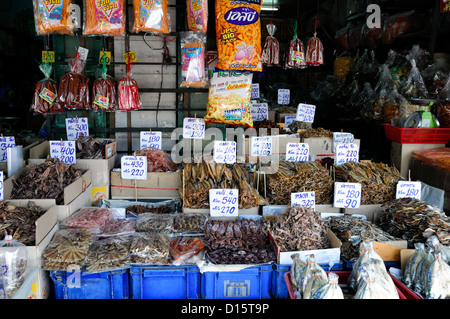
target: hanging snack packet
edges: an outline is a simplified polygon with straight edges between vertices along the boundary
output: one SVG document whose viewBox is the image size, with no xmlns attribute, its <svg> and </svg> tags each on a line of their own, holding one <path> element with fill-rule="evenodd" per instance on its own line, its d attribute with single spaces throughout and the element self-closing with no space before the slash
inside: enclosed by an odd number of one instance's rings
<svg viewBox="0 0 450 319">
<path fill-rule="evenodd" d="M 250 98 L 251 94 L 252 76 L 252 72 L 226 71 L 214 72 L 210 81 L 210 85 L 207 104 L 207 113 L 204 119 L 205 123 L 212 122 L 210 123 L 237 125 L 244 125 L 249 127 L 253 127 L 253 122 L 251 114 L 251 105 Z"/>
<path fill-rule="evenodd" d="M 118 105 L 116 83 L 115 79 L 111 76 L 107 74 L 107 69 L 105 63 L 102 68 L 102 75 L 96 79 L 93 83 L 92 90 L 92 100 L 91 109 L 97 111 L 113 111 L 118 109 Z"/>
<path fill-rule="evenodd" d="M 126 67 L 127 67 L 127 75 L 119 81 L 118 86 L 118 93 L 119 109 L 122 111 L 129 111 L 136 110 L 140 108 L 142 104 L 137 83 L 130 75 L 131 66 L 128 60 Z"/>
<path fill-rule="evenodd" d="M 279 44 L 278 40 L 273 36 L 276 30 L 276 26 L 274 24 L 270 23 L 271 24 L 266 25 L 269 35 L 266 39 L 263 48 L 262 57 L 262 61 L 264 65 L 276 66 L 279 65 L 279 50 L 280 52 Z"/>
<path fill-rule="evenodd" d="M 49 113 L 56 113 L 63 112 L 63 108 L 62 108 L 56 103 L 57 91 L 57 82 L 49 77 L 52 71 L 52 67 L 50 63 L 42 63 L 40 66 L 40 70 L 45 74 L 45 78 L 41 80 L 36 84 L 32 102 L 31 109 L 34 113 L 38 114 Z"/>
<path fill-rule="evenodd" d="M 306 63 L 309 65 L 317 65 L 315 66 L 322 65 L 324 62 L 323 49 L 323 45 L 321 41 L 317 38 L 317 29 L 318 21 L 316 18 L 315 24 L 314 37 L 310 38 L 307 44 L 306 53 L 305 60 L 306 58 Z"/>
<path fill-rule="evenodd" d="M 36 33 L 39 35 L 43 35 L 55 33 L 62 34 L 66 34 L 73 35 L 73 23 L 72 19 L 70 15 L 70 9 L 71 1 L 69 0 L 52 1 L 42 0 L 34 0 L 33 2 L 35 19 L 36 27 Z"/>
<path fill-rule="evenodd" d="M 180 36 L 182 59 L 182 69 L 181 73 L 182 79 L 181 87 L 205 87 L 207 84 L 207 78 L 205 60 L 206 62 L 206 48 L 205 44 L 206 40 L 206 35 L 202 33 L 189 31 L 190 32 L 181 32 Z"/>
<path fill-rule="evenodd" d="M 84 0 L 84 24 L 83 35 L 96 35 L 117 36 L 125 35 L 126 1 L 124 0 L 104 0 L 100 1 L 96 0 Z"/>
<path fill-rule="evenodd" d="M 246 0 L 242 1 L 224 0 L 217 0 L 215 4 L 216 24 L 216 35 L 218 55 L 218 62 L 216 68 L 224 70 L 239 70 L 262 71 L 261 52 L 261 34 L 260 19 L 261 1 L 256 1 Z"/>
<path fill-rule="evenodd" d="M 295 21 L 293 33 L 293 38 L 290 42 L 287 50 L 286 55 L 284 67 L 286 69 L 301 69 L 306 68 L 306 64 L 304 50 L 303 42 L 297 37 L 297 21 Z"/>
<path fill-rule="evenodd" d="M 205 33 L 207 32 L 208 10 L 208 0 L 186 0 L 187 10 L 187 23 L 189 31 L 196 31 L 200 32 Z"/>
<path fill-rule="evenodd" d="M 169 28 L 168 19 L 167 8 L 167 0 L 156 0 L 152 1 L 144 0 L 133 0 L 134 16 L 134 24 L 131 32 L 137 33 L 141 31 L 147 32 L 166 33 L 170 32 Z"/>
</svg>

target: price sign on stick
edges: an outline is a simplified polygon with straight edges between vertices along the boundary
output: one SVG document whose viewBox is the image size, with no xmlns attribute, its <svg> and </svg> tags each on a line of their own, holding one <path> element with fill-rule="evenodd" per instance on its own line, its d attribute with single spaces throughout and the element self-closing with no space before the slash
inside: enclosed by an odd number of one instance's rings
<svg viewBox="0 0 450 319">
<path fill-rule="evenodd" d="M 232 164 L 236 162 L 236 142 L 232 141 L 215 141 L 214 144 L 214 153 L 213 158 L 216 163 L 221 163 Z"/>
<path fill-rule="evenodd" d="M 183 125 L 183 138 L 198 139 L 204 139 L 205 135 L 205 123 L 202 118 L 184 118 Z"/>
<path fill-rule="evenodd" d="M 333 153 L 335 153 L 335 148 L 338 143 L 353 143 L 354 141 L 354 135 L 350 133 L 338 132 L 334 132 L 333 135 Z"/>
<path fill-rule="evenodd" d="M 285 129 L 289 129 L 289 125 L 290 125 L 296 120 L 296 116 L 285 116 Z"/>
<path fill-rule="evenodd" d="M 162 149 L 162 132 L 145 131 L 141 131 L 140 134 L 140 149 L 151 147 L 159 149 Z"/>
<path fill-rule="evenodd" d="M 268 118 L 268 104 L 266 103 L 252 103 L 251 106 L 252 121 L 260 121 L 267 120 Z"/>
<path fill-rule="evenodd" d="M 334 207 L 343 208 L 350 208 L 354 209 L 360 207 L 361 195 L 361 183 L 348 183 L 334 182 Z"/>
<path fill-rule="evenodd" d="M 53 158 L 58 158 L 62 163 L 67 164 L 76 164 L 76 152 L 75 141 L 62 141 L 52 140 L 54 141 L 50 141 L 50 156 Z"/>
<path fill-rule="evenodd" d="M 283 105 L 288 105 L 290 102 L 290 90 L 288 89 L 278 89 L 278 104 Z"/>
<path fill-rule="evenodd" d="M 403 198 L 414 198 L 420 200 L 421 200 L 421 182 L 401 181 L 400 180 L 397 184 L 396 191 L 396 199 Z"/>
<path fill-rule="evenodd" d="M 15 142 L 15 138 L 12 136 L 7 136 L 5 137 L 0 137 L 0 162 L 6 162 L 7 160 L 7 148 L 15 147 L 16 146 Z"/>
<path fill-rule="evenodd" d="M 272 137 L 270 136 L 265 136 L 263 137 L 251 137 L 251 156 L 268 156 L 272 155 Z"/>
<path fill-rule="evenodd" d="M 359 161 L 359 145 L 351 143 L 339 143 L 336 145 L 335 154 L 335 164 L 337 165 L 341 165 L 347 162 L 352 161 L 356 163 Z"/>
<path fill-rule="evenodd" d="M 121 159 L 121 177 L 124 179 L 147 180 L 147 156 L 123 156 Z"/>
<path fill-rule="evenodd" d="M 286 144 L 286 160 L 289 161 L 293 162 L 304 161 L 308 161 L 309 159 L 309 144 L 305 143 L 290 143 Z"/>
<path fill-rule="evenodd" d="M 304 104 L 300 103 L 297 109 L 296 120 L 308 123 L 313 123 L 314 121 L 316 105 Z"/>
<path fill-rule="evenodd" d="M 238 211 L 239 199 L 238 197 L 239 193 L 238 189 L 210 189 L 209 192 L 210 214 L 211 217 L 221 217 L 238 216 Z"/>
<path fill-rule="evenodd" d="M 4 183 L 2 182 L 4 182 L 3 171 L 0 171 L 0 200 L 3 200 L 4 189 L 3 188 Z"/>
<path fill-rule="evenodd" d="M 296 193 L 291 193 L 291 206 L 298 205 L 302 207 L 312 207 L 314 211 L 315 209 L 315 192 L 300 192 Z"/>
<path fill-rule="evenodd" d="M 89 136 L 89 132 L 88 119 L 87 117 L 77 118 L 79 117 L 75 118 L 67 118 L 65 119 L 66 123 L 66 127 L 67 139 L 70 141 L 77 140 L 81 133 L 85 136 Z"/>
<path fill-rule="evenodd" d="M 251 89 L 251 99 L 259 99 L 260 97 L 260 92 L 259 83 L 253 83 Z"/>
</svg>

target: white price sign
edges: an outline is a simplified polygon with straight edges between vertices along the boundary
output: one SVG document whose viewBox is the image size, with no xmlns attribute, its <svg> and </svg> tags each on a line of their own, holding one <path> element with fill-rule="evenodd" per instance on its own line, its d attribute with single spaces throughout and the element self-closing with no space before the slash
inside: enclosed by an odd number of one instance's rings
<svg viewBox="0 0 450 319">
<path fill-rule="evenodd" d="M 185 118 L 183 122 L 183 138 L 196 139 L 204 139 L 205 135 L 205 123 L 202 118 Z"/>
<path fill-rule="evenodd" d="M 309 159 L 309 144 L 305 143 L 288 143 L 286 146 L 286 160 L 291 162 L 308 161 Z"/>
<path fill-rule="evenodd" d="M 7 148 L 15 147 L 15 138 L 12 136 L 7 136 L 5 137 L 0 137 L 0 162 L 6 162 L 7 160 Z"/>
<path fill-rule="evenodd" d="M 147 180 L 147 156 L 123 156 L 121 159 L 121 178 L 125 179 Z"/>
<path fill-rule="evenodd" d="M 316 105 L 304 104 L 300 103 L 297 109 L 296 120 L 308 123 L 313 123 L 314 121 Z"/>
<path fill-rule="evenodd" d="M 216 163 L 221 163 L 232 164 L 236 162 L 236 142 L 232 141 L 215 141 L 214 144 L 214 153 L 213 158 Z"/>
<path fill-rule="evenodd" d="M 253 83 L 251 87 L 251 99 L 259 99 L 260 97 L 260 90 L 259 83 Z"/>
<path fill-rule="evenodd" d="M 141 131 L 140 134 L 140 149 L 151 147 L 159 149 L 162 149 L 162 132 L 145 131 Z"/>
<path fill-rule="evenodd" d="M 83 134 L 85 137 L 90 135 L 89 134 L 88 119 L 87 117 L 84 117 L 80 118 L 65 118 L 66 126 L 67 140 L 71 141 L 76 140 L 77 140 L 80 134 Z"/>
<path fill-rule="evenodd" d="M 361 195 L 361 183 L 350 183 L 334 182 L 334 207 L 341 208 L 350 208 L 354 209 L 360 207 Z"/>
<path fill-rule="evenodd" d="M 337 165 L 341 165 L 347 162 L 352 161 L 356 163 L 359 161 L 359 145 L 351 143 L 339 143 L 336 145 L 335 154 L 335 164 Z"/>
<path fill-rule="evenodd" d="M 210 189 L 209 192 L 210 214 L 211 217 L 219 217 L 238 216 L 238 209 L 239 201 L 238 197 L 239 193 L 238 189 Z"/>
<path fill-rule="evenodd" d="M 4 180 L 3 171 L 0 171 L 0 200 L 3 200 L 4 189 L 3 188 L 4 182 L 3 184 Z"/>
<path fill-rule="evenodd" d="M 314 211 L 315 209 L 315 192 L 300 192 L 296 193 L 291 193 L 291 206 L 298 205 L 302 207 L 312 207 Z"/>
<path fill-rule="evenodd" d="M 288 129 L 289 128 L 289 124 L 290 126 L 295 120 L 296 122 L 296 116 L 285 116 L 285 129 Z"/>
<path fill-rule="evenodd" d="M 50 156 L 53 158 L 58 158 L 62 163 L 67 164 L 76 164 L 76 152 L 75 141 L 62 141 L 52 140 L 54 141 L 50 141 Z"/>
<path fill-rule="evenodd" d="M 251 156 L 268 156 L 272 155 L 272 137 L 270 136 L 265 136 L 263 137 L 251 137 Z"/>
<path fill-rule="evenodd" d="M 350 133 L 346 133 L 334 132 L 333 135 L 333 153 L 335 153 L 335 149 L 337 144 L 340 143 L 353 143 L 354 141 L 354 135 Z"/>
<path fill-rule="evenodd" d="M 421 200 L 421 182 L 401 181 L 400 180 L 397 184 L 396 191 L 396 199 L 403 198 L 414 198 L 420 200 Z"/>
<path fill-rule="evenodd" d="M 269 116 L 268 115 L 268 104 L 266 103 L 252 103 L 251 106 L 251 110 L 252 120 L 255 121 L 260 121 L 267 120 Z"/>
<path fill-rule="evenodd" d="M 290 90 L 288 89 L 278 89 L 278 104 L 283 105 L 288 105 L 290 102 Z"/>
</svg>

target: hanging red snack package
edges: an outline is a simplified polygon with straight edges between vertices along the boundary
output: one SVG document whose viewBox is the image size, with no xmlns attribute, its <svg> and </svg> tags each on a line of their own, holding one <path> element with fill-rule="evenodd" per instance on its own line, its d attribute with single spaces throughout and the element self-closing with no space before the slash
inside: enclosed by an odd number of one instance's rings
<svg viewBox="0 0 450 319">
<path fill-rule="evenodd" d="M 196 31 L 200 32 L 205 33 L 207 32 L 207 28 L 208 6 L 208 0 L 186 0 L 187 10 L 187 23 L 189 31 Z"/>
<path fill-rule="evenodd" d="M 270 22 L 266 27 L 268 31 L 269 34 L 266 39 L 263 48 L 262 57 L 262 61 L 264 65 L 268 65 L 273 66 L 279 65 L 279 43 L 277 39 L 273 36 L 276 30 L 276 26 Z"/>
<path fill-rule="evenodd" d="M 102 75 L 95 80 L 92 87 L 92 100 L 91 109 L 97 111 L 113 111 L 118 109 L 117 93 L 116 86 L 116 82 L 114 78 L 107 74 L 106 62 L 103 62 Z"/>
<path fill-rule="evenodd" d="M 53 34 L 53 33 L 73 35 L 73 22 L 70 13 L 70 9 L 71 1 L 69 0 L 50 1 L 46 0 L 35 0 L 33 1 L 36 29 L 36 33 L 39 35 Z"/>
<path fill-rule="evenodd" d="M 44 63 L 40 64 L 40 70 L 45 74 L 45 78 L 41 80 L 36 84 L 31 107 L 31 111 L 37 114 L 50 113 L 56 113 L 63 112 L 63 109 L 56 103 L 57 89 L 57 82 L 49 77 L 52 71 L 52 67 L 50 63 Z"/>
<path fill-rule="evenodd" d="M 142 103 L 141 103 L 139 91 L 137 83 L 130 75 L 131 65 L 128 60 L 126 65 L 127 69 L 127 75 L 119 81 L 118 86 L 118 91 L 119 109 L 122 111 L 130 111 L 139 109 L 141 107 Z"/>
<path fill-rule="evenodd" d="M 301 69 L 306 68 L 306 64 L 304 50 L 303 42 L 298 38 L 297 33 L 297 21 L 295 21 L 293 33 L 293 38 L 290 42 L 287 50 L 286 55 L 284 67 L 286 69 Z"/>
<path fill-rule="evenodd" d="M 118 36 L 124 35 L 125 34 L 126 0 L 104 0 L 100 1 L 96 0 L 84 0 L 84 35 L 95 35 Z"/>
<path fill-rule="evenodd" d="M 317 38 L 317 29 L 318 21 L 316 18 L 315 23 L 314 37 L 310 38 L 307 44 L 306 53 L 306 63 L 309 65 L 317 65 L 315 66 L 321 65 L 324 63 L 323 52 L 323 45 L 321 41 Z"/>
</svg>

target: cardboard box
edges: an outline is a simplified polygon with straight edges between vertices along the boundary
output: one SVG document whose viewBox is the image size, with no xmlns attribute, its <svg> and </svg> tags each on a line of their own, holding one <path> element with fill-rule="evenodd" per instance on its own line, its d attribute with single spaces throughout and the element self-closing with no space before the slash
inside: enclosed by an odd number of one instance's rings
<svg viewBox="0 0 450 319">
<path fill-rule="evenodd" d="M 286 156 L 286 145 L 289 143 L 300 143 L 300 137 L 292 137 L 288 135 L 279 135 L 275 136 L 272 136 L 272 156 L 266 156 L 260 157 L 262 163 L 266 163 L 272 161 L 285 160 Z M 245 138 L 243 147 L 244 147 L 243 153 L 248 160 L 249 163 L 256 163 L 258 159 L 257 157 L 250 156 L 250 138 Z"/>
<path fill-rule="evenodd" d="M 247 215 L 258 215 L 259 213 L 259 206 L 257 207 L 255 207 L 247 209 L 238 209 L 238 216 Z M 183 207 L 182 209 L 183 213 L 197 213 L 204 214 L 209 216 L 210 214 L 210 210 L 209 208 L 203 209 L 195 209 L 185 208 Z"/>
<path fill-rule="evenodd" d="M 332 264 L 340 262 L 340 251 L 342 243 L 331 230 L 327 230 L 330 241 L 331 248 L 326 249 L 314 250 L 298 251 L 294 251 L 282 252 L 277 244 L 273 238 L 271 233 L 269 231 L 269 239 L 274 246 L 277 257 L 277 264 L 290 265 L 292 264 L 291 254 L 298 253 L 303 260 L 305 260 L 307 255 L 314 254 L 316 262 L 320 264 Z"/>
<path fill-rule="evenodd" d="M 405 240 L 399 240 L 395 241 L 390 241 L 380 242 L 374 241 L 373 243 L 374 249 L 383 260 L 384 261 L 399 261 L 401 260 L 400 253 L 402 249 L 406 249 L 407 247 L 407 241 Z"/>
<path fill-rule="evenodd" d="M 313 155 L 319 158 L 322 157 L 330 157 L 334 158 L 333 145 L 333 138 L 331 137 L 313 137 L 309 138 L 301 138 L 301 142 L 303 143 L 307 143 L 309 146 L 310 155 L 312 156 Z M 354 144 L 356 144 L 360 146 L 360 140 L 358 139 L 354 139 Z"/>
<path fill-rule="evenodd" d="M 179 198 L 179 190 L 181 186 L 180 172 L 153 172 L 147 173 L 147 180 L 136 180 L 122 179 L 120 169 L 113 169 L 111 172 L 111 199 L 125 199 L 144 198 L 153 199 L 164 199 Z"/>
</svg>

